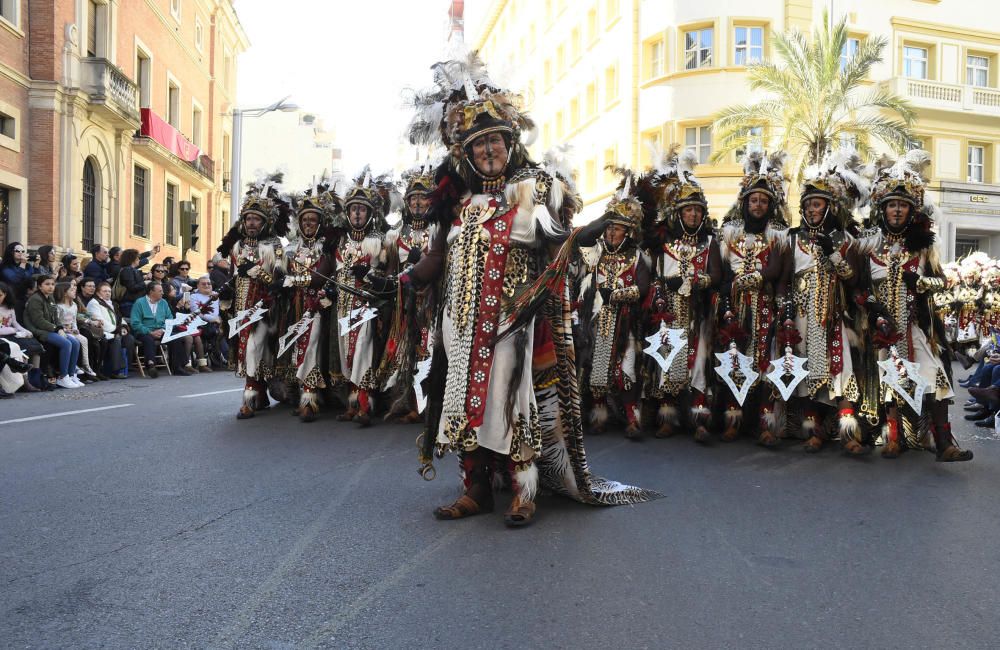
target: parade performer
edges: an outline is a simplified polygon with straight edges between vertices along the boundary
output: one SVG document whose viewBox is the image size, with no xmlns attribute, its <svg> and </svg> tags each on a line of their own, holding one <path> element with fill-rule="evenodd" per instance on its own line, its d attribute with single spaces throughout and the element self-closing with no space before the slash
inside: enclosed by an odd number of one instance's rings
<svg viewBox="0 0 1000 650">
<path fill-rule="evenodd" d="M 882 337 L 881 362 L 891 357 L 898 366 L 902 360 L 917 364 L 917 377 L 900 376 L 898 383 L 905 389 L 915 386 L 918 381 L 926 386 L 922 412 L 930 411 L 930 429 L 936 448 L 938 461 L 947 462 L 972 460 L 972 451 L 960 449 L 952 435 L 948 415 L 948 406 L 954 396 L 945 345 L 944 328 L 935 316 L 931 296 L 945 286 L 932 229 L 936 208 L 925 195 L 924 170 L 931 160 L 926 151 L 914 150 L 894 164 L 882 161 L 871 194 L 873 222 L 879 231 L 858 241 L 858 248 L 867 258 L 872 293 L 869 306 Z M 899 397 L 890 385 L 883 384 L 881 390 L 885 406 L 885 445 L 882 452 L 883 457 L 896 458 L 902 449 Z M 907 442 L 912 445 L 921 444 L 920 421 L 908 407 L 905 420 Z"/>
<path fill-rule="evenodd" d="M 995 260 L 989 260 L 988 264 L 982 270 L 981 278 L 983 293 L 981 304 L 982 304 L 979 321 L 980 341 L 981 345 L 993 345 L 996 333 L 1000 331 L 1000 267 Z"/>
<path fill-rule="evenodd" d="M 956 305 L 957 330 L 955 350 L 960 359 L 964 360 L 967 365 L 971 365 L 971 358 L 979 347 L 980 329 L 980 320 L 984 290 L 981 280 L 982 269 L 989 259 L 985 253 L 976 252 L 963 259 L 959 265 L 960 283 L 951 291 Z"/>
<path fill-rule="evenodd" d="M 217 250 L 224 257 L 229 257 L 232 268 L 236 269 L 235 286 L 227 285 L 220 293 L 220 300 L 231 305 L 230 311 L 251 324 L 238 331 L 234 352 L 237 376 L 246 379 L 242 405 L 237 416 L 240 420 L 250 418 L 258 411 L 269 408 L 267 381 L 274 375 L 275 353 L 275 341 L 269 336 L 268 327 L 271 316 L 261 313 L 272 305 L 277 263 L 283 254 L 281 243 L 276 237 L 286 234 L 291 207 L 280 193 L 281 174 L 276 174 L 251 184 L 243 202 L 238 223 L 231 228 Z"/>
<path fill-rule="evenodd" d="M 336 316 L 338 325 L 338 343 L 340 363 L 340 374 L 349 387 L 348 408 L 337 418 L 343 421 L 356 421 L 364 428 L 371 424 L 373 394 L 378 388 L 375 371 L 380 361 L 381 351 L 376 344 L 377 324 L 377 307 L 364 293 L 368 285 L 366 278 L 372 272 L 384 271 L 386 260 L 384 241 L 385 224 L 383 211 L 384 204 L 378 188 L 372 181 L 367 166 L 346 193 L 343 204 L 347 215 L 347 228 L 336 245 L 334 266 L 337 285 Z"/>
<path fill-rule="evenodd" d="M 536 343 L 535 323 L 550 311 L 533 312 L 507 330 L 512 307 L 538 276 L 546 254 L 545 242 L 558 241 L 568 235 L 557 222 L 565 188 L 561 181 L 541 171 L 530 159 L 520 136 L 532 123 L 519 108 L 520 98 L 490 82 L 482 63 L 475 55 L 434 65 L 436 87 L 415 97 L 417 112 L 409 129 L 413 144 L 446 145 L 449 155 L 436 172 L 433 213 L 441 228 L 428 253 L 401 281 L 425 285 L 444 275 L 445 282 L 439 344 L 435 346 L 431 403 L 425 435 L 461 455 L 465 492 L 455 503 L 434 510 L 438 519 L 458 519 L 493 510 L 492 476 L 509 477 L 515 494 L 504 516 L 507 526 L 521 526 L 532 522 L 539 483 L 590 504 L 635 503 L 656 496 L 643 490 L 592 477 L 586 464 L 567 294 L 561 291 L 552 299 L 558 312 L 548 321 L 558 366 L 548 403 L 539 408 L 531 365 Z"/>
<path fill-rule="evenodd" d="M 682 330 L 684 334 L 680 348 L 666 371 L 656 364 L 651 367 L 654 379 L 647 386 L 647 395 L 659 401 L 659 426 L 656 437 L 668 437 L 674 434 L 683 421 L 687 429 L 693 430 L 695 441 L 709 443 L 710 408 L 707 402 L 709 362 L 713 332 L 711 315 L 722 274 L 722 262 L 718 241 L 708 220 L 708 204 L 702 188 L 693 171 L 698 159 L 690 150 L 678 156 L 676 147 L 653 173 L 653 184 L 659 188 L 658 212 L 659 224 L 655 236 L 649 243 L 655 259 L 650 335 L 664 327 Z M 690 412 L 690 419 L 682 416 L 682 411 Z"/>
<path fill-rule="evenodd" d="M 635 439 L 641 438 L 640 405 L 642 385 L 640 372 L 641 350 L 639 344 L 642 324 L 641 307 L 649 290 L 650 263 L 648 257 L 640 248 L 643 207 L 631 192 L 633 185 L 632 172 L 626 171 L 621 187 L 605 208 L 603 221 L 606 225 L 603 234 L 593 249 L 583 251 L 584 260 L 589 259 L 579 295 L 579 320 L 588 331 L 586 344 L 592 348 L 590 367 L 584 378 L 592 399 L 591 418 L 594 433 L 604 432 L 608 418 L 608 406 L 618 405 L 626 418 L 626 438 Z"/>
<path fill-rule="evenodd" d="M 780 151 L 768 156 L 757 150 L 746 155 L 738 199 L 724 218 L 720 239 L 720 251 L 724 267 L 724 276 L 718 309 L 719 321 L 717 339 L 723 350 L 734 342 L 742 353 L 752 360 L 753 369 L 762 375 L 767 372 L 772 356 L 772 332 L 776 317 L 774 295 L 775 283 L 781 272 L 780 257 L 787 247 L 787 227 L 783 167 L 787 155 Z M 770 386 L 758 376 L 747 399 L 759 406 L 760 426 L 757 442 L 766 447 L 778 446 L 774 402 Z M 737 439 L 746 405 L 741 406 L 735 395 L 729 395 L 725 409 L 726 427 L 722 436 L 724 442 Z"/>
<path fill-rule="evenodd" d="M 413 385 L 417 364 L 431 358 L 437 287 L 432 285 L 416 289 L 411 286 L 411 290 L 396 303 L 395 327 L 390 332 L 381 371 L 388 378 L 383 381 L 385 390 L 395 390 L 397 396 L 385 418 L 396 418 L 405 423 L 422 422 Z M 415 265 L 428 250 L 437 227 L 429 222 L 430 195 L 435 189 L 434 168 L 429 162 L 403 173 L 405 187 L 400 224 L 386 233 L 387 269 L 389 277 L 397 276 Z"/>
<path fill-rule="evenodd" d="M 278 332 L 283 338 L 294 339 L 279 362 L 289 370 L 285 378 L 296 384 L 299 392 L 299 405 L 294 411 L 304 423 L 315 421 L 319 408 L 318 391 L 326 387 L 322 363 L 322 335 L 324 323 L 329 327 L 324 308 L 326 294 L 323 288 L 333 273 L 333 263 L 326 251 L 326 239 L 333 222 L 342 212 L 342 201 L 326 183 L 311 189 L 296 202 L 296 228 L 281 258 L 281 266 L 284 272 L 283 289 L 284 300 L 279 318 Z"/>
<path fill-rule="evenodd" d="M 807 360 L 808 373 L 795 389 L 801 409 L 802 430 L 808 435 L 804 448 L 807 452 L 819 452 L 828 436 L 821 423 L 830 410 L 837 408 L 836 420 L 843 449 L 852 456 L 865 453 L 855 407 L 860 397 L 849 340 L 858 340 L 844 316 L 852 306 L 859 262 L 852 244 L 859 232 L 852 211 L 867 201 L 871 183 L 863 175 L 862 162 L 853 148 L 845 148 L 824 157 L 819 164 L 808 167 L 800 193 L 801 226 L 789 230 L 789 245 L 784 254 L 784 274 L 777 291 L 784 333 L 794 329 L 796 342 L 792 343 L 794 354 Z"/>
</svg>

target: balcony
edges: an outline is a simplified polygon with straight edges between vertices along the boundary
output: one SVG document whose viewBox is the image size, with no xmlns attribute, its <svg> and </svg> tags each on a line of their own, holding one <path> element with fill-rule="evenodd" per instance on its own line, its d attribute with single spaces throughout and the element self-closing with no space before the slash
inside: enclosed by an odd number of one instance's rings
<svg viewBox="0 0 1000 650">
<path fill-rule="evenodd" d="M 189 140 L 175 128 L 160 117 L 149 108 L 141 108 L 141 125 L 133 140 L 133 146 L 144 147 L 152 154 L 181 172 L 189 175 L 194 180 L 214 187 L 214 161 Z"/>
<path fill-rule="evenodd" d="M 227 193 L 231 193 L 231 173 L 228 171 L 224 171 L 222 178 L 222 192 Z"/>
<path fill-rule="evenodd" d="M 992 88 L 947 83 L 902 77 L 895 77 L 883 83 L 885 87 L 911 102 L 917 108 L 922 108 L 961 112 L 969 112 L 982 115 L 1000 116 L 1000 90 Z"/>
<path fill-rule="evenodd" d="M 91 57 L 81 59 L 81 89 L 90 96 L 90 103 L 95 105 L 103 116 L 122 129 L 134 129 L 139 127 L 140 115 L 137 85 L 107 59 Z"/>
</svg>

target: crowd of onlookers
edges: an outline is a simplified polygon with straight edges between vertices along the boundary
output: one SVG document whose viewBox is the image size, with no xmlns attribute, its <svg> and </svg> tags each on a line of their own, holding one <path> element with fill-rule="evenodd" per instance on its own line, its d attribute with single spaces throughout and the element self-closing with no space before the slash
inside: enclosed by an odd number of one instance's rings
<svg viewBox="0 0 1000 650">
<path fill-rule="evenodd" d="M 232 277 L 227 259 L 216 256 L 203 273 L 193 272 L 190 261 L 170 258 L 154 261 L 161 248 L 158 244 L 150 251 L 93 245 L 87 260 L 68 252 L 60 257 L 52 246 L 41 246 L 35 252 L 17 241 L 6 246 L 0 260 L 0 398 L 11 398 L 14 392 L 77 388 L 93 382 L 126 378 L 131 371 L 155 378 L 165 365 L 173 375 L 188 375 L 225 367 L 227 354 L 224 321 L 220 315 L 218 294 Z M 182 333 L 181 337 L 163 343 L 171 318 L 173 334 Z M 196 327 L 186 326 L 197 317 L 204 323 Z"/>
</svg>

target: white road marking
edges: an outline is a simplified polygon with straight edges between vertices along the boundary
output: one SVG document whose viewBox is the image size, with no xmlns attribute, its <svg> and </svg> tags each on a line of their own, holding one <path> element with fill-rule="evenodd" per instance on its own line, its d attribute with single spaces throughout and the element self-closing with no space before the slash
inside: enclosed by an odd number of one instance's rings
<svg viewBox="0 0 1000 650">
<path fill-rule="evenodd" d="M 26 422 L 65 416 L 94 412 L 106 410 L 115 409 L 134 406 L 134 404 L 129 403 L 71 411 L 36 416 L 0 421 L 0 425 Z"/>
<path fill-rule="evenodd" d="M 234 389 L 230 389 L 214 391 L 202 393 L 178 396 L 180 399 L 193 398 L 228 393 L 236 392 L 240 392 L 244 390 L 244 388 L 238 388 Z"/>
</svg>

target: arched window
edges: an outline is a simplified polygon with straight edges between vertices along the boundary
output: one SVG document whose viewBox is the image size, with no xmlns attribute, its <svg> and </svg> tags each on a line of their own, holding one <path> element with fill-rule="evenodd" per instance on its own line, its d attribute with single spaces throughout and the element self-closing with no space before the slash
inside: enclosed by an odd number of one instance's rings
<svg viewBox="0 0 1000 650">
<path fill-rule="evenodd" d="M 85 162 L 83 170 L 83 209 L 82 240 L 83 250 L 88 251 L 94 245 L 96 237 L 97 184 L 93 161 L 89 157 Z"/>
</svg>

